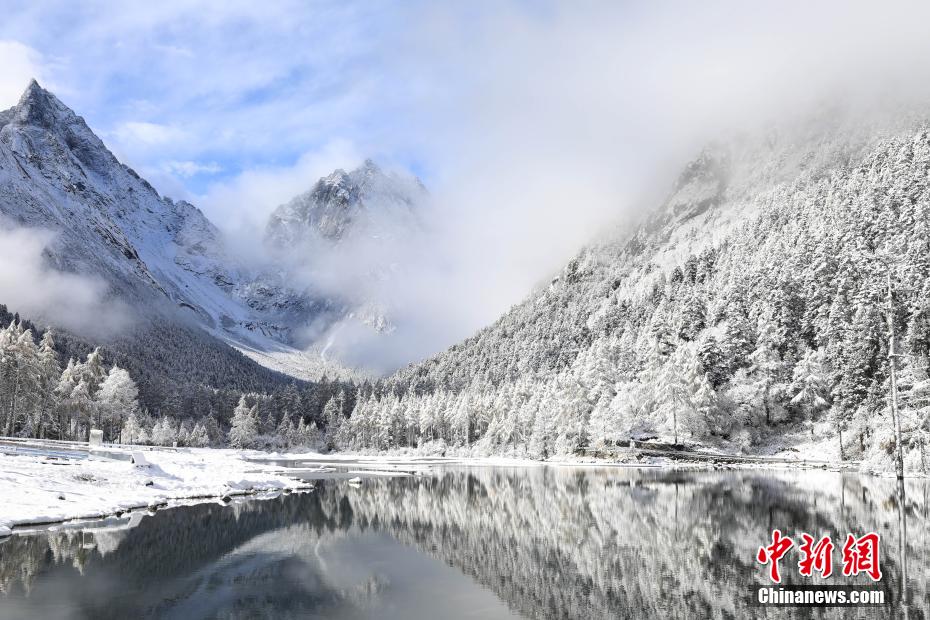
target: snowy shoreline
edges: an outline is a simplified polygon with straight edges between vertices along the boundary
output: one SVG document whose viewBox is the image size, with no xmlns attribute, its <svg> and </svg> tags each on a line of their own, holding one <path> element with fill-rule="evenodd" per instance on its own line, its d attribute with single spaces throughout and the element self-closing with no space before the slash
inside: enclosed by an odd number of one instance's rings
<svg viewBox="0 0 930 620">
<path fill-rule="evenodd" d="M 315 481 L 336 479 L 357 482 L 365 477 L 422 475 L 439 467 L 540 467 L 544 466 L 685 469 L 691 470 L 792 469 L 850 471 L 864 475 L 888 475 L 881 472 L 859 472 L 847 464 L 798 460 L 736 463 L 721 463 L 661 457 L 627 461 L 592 457 L 559 458 L 544 461 L 509 457 L 434 456 L 407 454 L 322 454 L 313 452 L 280 454 L 245 450 L 201 448 L 146 448 L 113 445 L 93 450 L 79 442 L 50 442 L 3 439 L 0 454 L 0 537 L 8 536 L 16 529 L 82 520 L 102 519 L 133 511 L 275 493 L 310 491 Z M 133 455 L 146 463 L 138 465 L 132 462 Z"/>
<path fill-rule="evenodd" d="M 0 537 L 7 536 L 17 528 L 115 516 L 134 510 L 162 508 L 173 504 L 230 499 L 234 497 L 277 492 L 285 493 L 312 490 L 314 480 L 347 479 L 389 473 L 382 471 L 369 471 L 356 467 L 341 472 L 331 467 L 292 469 L 248 459 L 258 453 L 227 449 L 159 449 L 132 447 L 108 447 L 93 449 L 79 442 L 50 442 L 3 439 L 0 448 Z M 141 463 L 132 462 L 134 455 Z M 398 471 L 390 475 L 405 475 Z"/>
</svg>

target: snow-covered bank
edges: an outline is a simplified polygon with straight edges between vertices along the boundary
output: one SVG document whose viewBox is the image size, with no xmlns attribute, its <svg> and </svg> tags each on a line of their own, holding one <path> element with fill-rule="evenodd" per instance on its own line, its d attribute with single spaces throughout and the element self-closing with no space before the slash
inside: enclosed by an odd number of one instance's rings
<svg viewBox="0 0 930 620">
<path fill-rule="evenodd" d="M 86 445 L 72 444 L 73 452 L 62 454 L 69 447 L 64 443 L 18 442 L 15 446 L 4 445 L 5 454 L 0 454 L 0 535 L 9 534 L 10 528 L 22 525 L 107 516 L 132 509 L 163 505 L 172 501 L 196 498 L 218 498 L 265 491 L 288 491 L 311 488 L 313 475 L 302 471 L 300 480 L 282 467 L 245 460 L 247 452 L 217 449 L 144 450 L 137 448 L 107 448 L 96 454 L 86 453 Z M 148 465 L 135 465 L 131 459 L 133 452 L 141 453 Z M 319 468 L 320 477 L 329 472 Z"/>
<path fill-rule="evenodd" d="M 889 457 L 886 462 L 841 460 L 833 456 L 826 442 L 798 441 L 790 444 L 774 444 L 763 451 L 746 453 L 732 449 L 730 445 L 690 446 L 691 452 L 685 450 L 674 452 L 669 444 L 666 450 L 651 449 L 646 445 L 636 449 L 622 448 L 593 450 L 587 455 L 556 455 L 543 460 L 517 456 L 486 456 L 476 455 L 465 450 L 448 450 L 446 454 L 436 455 L 408 449 L 396 449 L 385 452 L 337 453 L 322 454 L 317 452 L 272 453 L 257 452 L 245 458 L 257 462 L 275 462 L 312 467 L 354 467 L 372 471 L 393 472 L 403 470 L 415 472 L 442 466 L 489 467 L 530 467 L 551 466 L 574 467 L 610 467 L 686 469 L 759 469 L 782 470 L 820 470 L 853 472 L 880 477 L 894 476 L 894 470 Z M 906 478 L 924 478 L 928 475 L 915 466 L 906 469 Z"/>
<path fill-rule="evenodd" d="M 850 464 L 796 461 L 745 463 L 707 463 L 679 458 L 647 457 L 626 459 L 585 457 L 559 458 L 546 461 L 509 457 L 427 456 L 412 454 L 322 454 L 313 452 L 280 454 L 226 449 L 154 449 L 115 447 L 89 452 L 86 445 L 77 443 L 4 440 L 0 444 L 0 536 L 8 535 L 12 528 L 25 525 L 104 517 L 131 510 L 180 502 L 199 501 L 253 493 L 310 489 L 314 480 L 350 480 L 365 476 L 421 475 L 437 468 L 450 466 L 521 467 L 555 466 L 570 467 L 660 467 L 673 468 L 782 469 L 805 468 L 848 469 Z M 134 453 L 142 455 L 145 465 L 131 462 Z"/>
</svg>

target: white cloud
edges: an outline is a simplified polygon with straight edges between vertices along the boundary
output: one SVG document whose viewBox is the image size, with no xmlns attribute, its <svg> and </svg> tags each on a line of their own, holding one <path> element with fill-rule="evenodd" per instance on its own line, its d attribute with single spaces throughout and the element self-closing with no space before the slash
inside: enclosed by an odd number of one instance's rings
<svg viewBox="0 0 930 620">
<path fill-rule="evenodd" d="M 10 309 L 35 322 L 51 324 L 89 335 L 111 335 L 126 327 L 128 314 L 121 303 L 106 299 L 107 287 L 103 280 L 56 270 L 45 263 L 43 252 L 54 240 L 54 234 L 40 229 L 14 228 L 0 228 L 0 301 Z"/>
<path fill-rule="evenodd" d="M 0 109 L 6 109 L 16 104 L 32 77 L 40 80 L 43 76 L 41 56 L 37 51 L 19 42 L 10 40 L 0 40 L 0 93 Z"/>
<path fill-rule="evenodd" d="M 166 172 L 186 178 L 201 174 L 205 174 L 212 175 L 220 172 L 224 169 L 215 162 L 200 163 L 193 161 L 168 161 L 163 166 Z"/>
<path fill-rule="evenodd" d="M 149 146 L 159 146 L 179 142 L 186 138 L 185 132 L 175 127 L 157 123 L 141 121 L 126 121 L 117 126 L 114 135 L 126 147 Z"/>
</svg>

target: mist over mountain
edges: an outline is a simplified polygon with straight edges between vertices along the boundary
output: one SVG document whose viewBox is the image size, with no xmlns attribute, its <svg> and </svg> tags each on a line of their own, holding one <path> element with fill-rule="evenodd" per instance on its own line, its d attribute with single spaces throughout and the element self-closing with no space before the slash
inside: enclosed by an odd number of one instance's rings
<svg viewBox="0 0 930 620">
<path fill-rule="evenodd" d="M 392 234 L 392 229 L 412 226 L 416 216 L 416 208 L 426 199 L 426 190 L 418 179 L 393 173 L 385 173 L 369 158 L 358 168 L 347 173 L 340 169 L 321 179 L 309 190 L 276 209 L 269 218 L 265 234 L 266 241 L 277 251 L 292 249 L 312 251 L 313 246 L 323 242 L 337 242 L 351 236 L 362 235 L 379 237 Z"/>
<path fill-rule="evenodd" d="M 377 332 L 390 330 L 387 304 L 373 287 L 392 270 L 376 253 L 377 244 L 399 238 L 415 227 L 415 206 L 426 194 L 419 181 L 383 172 L 371 160 L 351 173 L 338 170 L 275 212 L 268 222 L 266 241 L 272 260 L 264 263 L 243 259 L 218 228 L 190 203 L 163 197 L 133 170 L 118 161 L 84 121 L 33 79 L 15 107 L 0 113 L 0 209 L 4 219 L 4 249 L 21 257 L 23 264 L 5 263 L 4 303 L 30 317 L 95 337 L 119 335 L 122 329 L 154 320 L 196 325 L 224 346 L 228 344 L 262 365 L 304 379 L 354 376 L 337 358 L 320 353 L 335 342 L 343 320 Z"/>
<path fill-rule="evenodd" d="M 264 234 L 264 243 L 275 264 L 282 265 L 290 282 L 315 291 L 328 298 L 341 300 L 347 311 L 335 320 L 314 321 L 297 331 L 297 337 L 307 346 L 316 343 L 322 355 L 375 371 L 389 370 L 367 355 L 354 351 L 362 338 L 380 348 L 390 347 L 387 341 L 406 309 L 398 306 L 394 293 L 403 281 L 417 277 L 416 268 L 406 257 L 403 248 L 422 245 L 427 234 L 423 221 L 429 214 L 429 196 L 423 184 L 413 176 L 380 169 L 370 158 L 356 169 L 346 172 L 340 169 L 321 179 L 309 190 L 276 209 L 270 216 Z"/>
<path fill-rule="evenodd" d="M 898 360 L 907 466 L 917 470 L 926 464 L 930 291 L 930 126 L 923 108 L 894 109 L 894 113 L 862 115 L 855 109 L 828 108 L 805 122 L 725 139 L 710 146 L 685 167 L 666 199 L 637 226 L 621 228 L 583 249 L 557 276 L 490 326 L 444 352 L 394 374 L 386 388 L 359 400 L 346 432 L 351 448 L 415 445 L 545 457 L 641 436 L 767 452 L 809 442 L 837 458 L 862 459 L 878 468 L 890 467 L 889 379 L 886 278 L 890 275 L 894 290 L 894 326 L 900 339 Z"/>
</svg>

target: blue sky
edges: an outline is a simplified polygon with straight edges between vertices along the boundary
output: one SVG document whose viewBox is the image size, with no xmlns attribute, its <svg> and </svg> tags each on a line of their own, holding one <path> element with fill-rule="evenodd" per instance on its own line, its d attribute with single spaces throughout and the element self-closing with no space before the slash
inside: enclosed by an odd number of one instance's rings
<svg viewBox="0 0 930 620">
<path fill-rule="evenodd" d="M 419 169 L 415 155 L 402 144 L 384 144 L 378 135 L 400 94 L 396 77 L 386 65 L 385 49 L 393 45 L 409 13 L 378 2 L 156 2 L 51 2 L 10 7 L 0 25 L 0 39 L 25 45 L 31 72 L 86 119 L 115 151 L 169 193 L 204 194 L 213 183 L 223 183 L 249 169 L 292 166 L 306 154 L 345 151 L 345 159 L 363 152 Z M 10 82 L 2 94 L 5 106 L 22 86 Z"/>
</svg>

